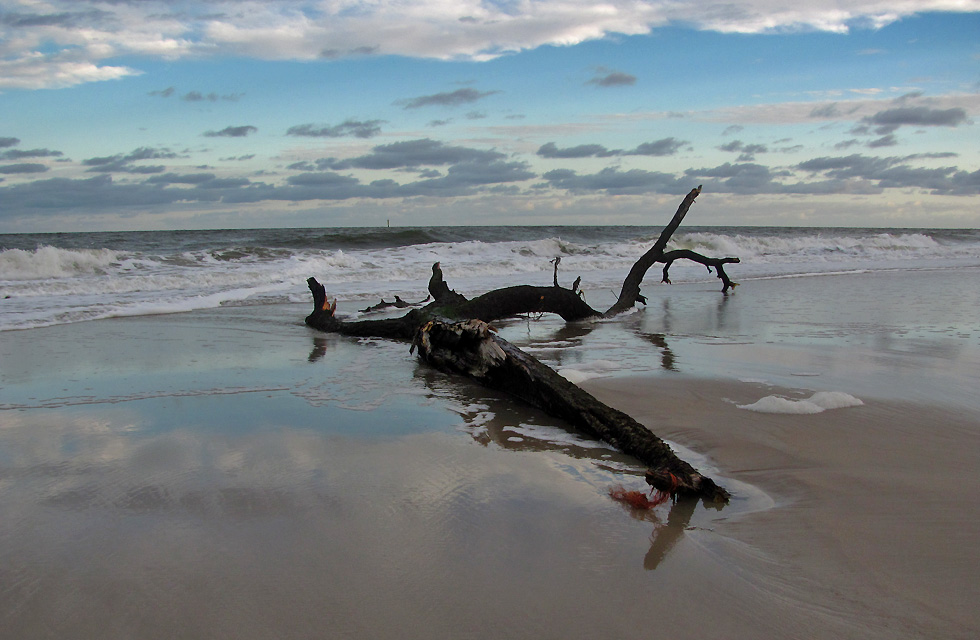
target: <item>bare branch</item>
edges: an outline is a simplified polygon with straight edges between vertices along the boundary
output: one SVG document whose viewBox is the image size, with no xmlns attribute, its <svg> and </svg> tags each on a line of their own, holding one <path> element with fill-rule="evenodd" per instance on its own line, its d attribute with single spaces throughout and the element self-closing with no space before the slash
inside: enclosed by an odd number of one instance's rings
<svg viewBox="0 0 980 640">
<path fill-rule="evenodd" d="M 671 251 L 663 255 L 659 261 L 664 263 L 662 283 L 671 284 L 668 275 L 668 270 L 675 260 L 680 259 L 687 259 L 705 265 L 710 270 L 711 267 L 715 267 L 718 278 L 722 279 L 723 283 L 723 293 L 727 293 L 728 289 L 733 289 L 738 283 L 732 282 L 724 271 L 723 264 L 740 263 L 740 259 L 735 257 L 717 258 L 713 258 L 707 257 L 690 250 L 682 249 Z"/>
<path fill-rule="evenodd" d="M 639 259 L 635 262 L 624 282 L 618 300 L 604 315 L 612 316 L 632 308 L 636 302 L 641 300 L 640 286 L 649 268 L 660 259 L 667 244 L 701 191 L 700 185 L 688 194 L 678 208 L 670 222 L 664 229 L 655 244 Z"/>
</svg>

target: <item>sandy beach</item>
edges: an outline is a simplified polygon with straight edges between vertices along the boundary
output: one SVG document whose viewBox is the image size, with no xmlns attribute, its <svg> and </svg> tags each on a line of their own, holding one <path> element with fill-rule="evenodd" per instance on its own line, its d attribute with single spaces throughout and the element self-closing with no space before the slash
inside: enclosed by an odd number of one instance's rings
<svg viewBox="0 0 980 640">
<path fill-rule="evenodd" d="M 974 503 L 980 484 L 980 415 L 897 401 L 869 400 L 861 406 L 829 410 L 817 415 L 765 414 L 738 409 L 772 394 L 801 398 L 811 395 L 751 383 L 698 380 L 647 379 L 586 384 L 596 396 L 619 405 L 668 439 L 711 453 L 712 461 L 727 476 L 755 486 L 774 499 L 773 508 L 713 520 L 712 531 L 734 555 L 743 554 L 745 586 L 726 596 L 734 610 L 757 616 L 760 634 L 778 637 L 971 637 L 980 627 L 980 617 L 973 605 L 978 587 L 980 515 Z M 721 623 L 714 637 L 726 637 Z M 666 417 L 659 409 L 669 405 Z"/>
<path fill-rule="evenodd" d="M 317 334 L 302 325 L 305 304 L 228 307 L 175 315 L 112 319 L 4 333 L 0 351 L 0 638 L 695 638 L 976 638 L 980 630 L 978 595 L 980 428 L 976 329 L 966 324 L 977 286 L 969 274 L 925 273 L 914 284 L 925 300 L 943 283 L 961 297 L 929 317 L 914 311 L 903 317 L 887 292 L 910 286 L 906 275 L 757 282 L 723 300 L 713 286 L 662 288 L 648 311 L 590 327 L 565 327 L 553 321 L 505 323 L 501 333 L 573 376 L 580 375 L 587 390 L 646 424 L 735 495 L 725 508 L 685 502 L 636 513 L 607 497 L 613 484 L 642 489 L 641 468 L 623 456 L 501 396 L 418 365 L 405 345 Z M 814 413 L 763 413 L 745 408 L 769 397 L 803 401 L 818 392 L 845 393 L 861 403 Z M 827 304 L 831 288 L 860 300 L 863 286 L 880 293 L 878 308 Z"/>
</svg>

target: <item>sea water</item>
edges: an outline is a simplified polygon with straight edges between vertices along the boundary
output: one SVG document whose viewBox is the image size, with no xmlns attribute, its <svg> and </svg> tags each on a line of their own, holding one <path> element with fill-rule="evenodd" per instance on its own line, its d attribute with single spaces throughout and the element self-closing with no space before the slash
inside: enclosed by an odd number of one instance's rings
<svg viewBox="0 0 980 640">
<path fill-rule="evenodd" d="M 669 272 L 674 286 L 662 285 L 659 264 L 650 269 L 642 286 L 649 303 L 610 321 L 567 324 L 557 317 L 535 315 L 495 322 L 500 334 L 577 383 L 597 376 L 674 374 L 721 376 L 822 392 L 854 391 L 874 395 L 975 405 L 971 387 L 980 375 L 980 230 L 687 227 L 676 232 L 668 249 L 684 247 L 713 257 L 739 257 L 726 271 L 740 286 L 726 296 L 712 271 L 689 261 L 676 261 Z M 566 287 L 579 276 L 585 301 L 600 311 L 612 304 L 631 265 L 658 239 L 659 227 L 441 227 L 411 228 L 291 229 L 69 233 L 0 235 L 0 331 L 27 331 L 5 349 L 10 370 L 18 345 L 34 350 L 36 330 L 98 319 L 172 314 L 181 323 L 181 312 L 212 311 L 241 331 L 252 318 L 257 331 L 282 331 L 285 324 L 300 324 L 311 307 L 306 278 L 315 276 L 338 301 L 338 315 L 346 319 L 380 317 L 360 310 L 397 296 L 408 302 L 425 301 L 432 264 L 439 261 L 450 287 L 467 296 L 514 284 L 551 285 L 555 276 L 554 258 L 561 258 L 556 277 Z M 478 431 L 486 420 L 471 420 Z"/>
<path fill-rule="evenodd" d="M 580 276 L 586 300 L 599 309 L 612 301 L 632 263 L 654 243 L 661 229 L 653 227 L 596 227 L 479 227 L 299 229 L 66 233 L 0 235 L 0 331 L 32 328 L 112 317 L 151 315 L 235 305 L 259 305 L 309 301 L 306 279 L 312 275 L 325 285 L 330 298 L 340 298 L 340 314 L 355 317 L 357 310 L 397 295 L 410 302 L 424 300 L 433 262 L 440 262 L 449 285 L 466 296 L 513 284 L 553 284 L 553 258 L 561 257 L 558 276 L 564 287 Z M 737 256 L 742 262 L 726 269 L 735 281 L 901 270 L 950 269 L 980 266 L 980 230 L 748 228 L 686 228 L 677 232 L 668 248 L 685 248 L 713 257 Z M 714 274 L 694 262 L 677 261 L 669 272 L 673 283 L 716 282 Z M 658 266 L 647 275 L 648 285 L 662 279 Z"/>
<path fill-rule="evenodd" d="M 376 317 L 357 310 L 397 295 L 412 302 L 424 299 L 432 262 L 440 261 L 451 287 L 466 295 L 517 283 L 551 285 L 556 256 L 562 285 L 581 275 L 587 301 L 599 310 L 612 302 L 630 265 L 657 239 L 657 228 L 492 228 L 215 231 L 0 236 L 0 564 L 0 605 L 9 633 L 24 638 L 43 630 L 79 638 L 235 636 L 404 637 L 419 628 L 429 637 L 452 637 L 467 625 L 500 637 L 644 637 L 651 622 L 691 625 L 683 604 L 711 584 L 722 607 L 714 626 L 731 630 L 789 617 L 784 634 L 821 620 L 836 637 L 878 620 L 843 597 L 819 598 L 795 576 L 782 590 L 769 553 L 728 537 L 719 522 L 773 506 L 762 491 L 727 476 L 696 439 L 677 452 L 736 496 L 726 508 L 663 505 L 657 513 L 627 513 L 607 496 L 611 484 L 643 490 L 642 468 L 626 456 L 506 397 L 418 363 L 405 344 L 324 334 L 302 325 L 311 305 L 305 278 L 316 276 L 347 318 Z M 649 303 L 614 319 L 574 323 L 538 315 L 496 322 L 500 334 L 574 380 L 619 374 L 710 375 L 748 383 L 737 404 L 800 412 L 804 400 L 834 416 L 887 405 L 876 398 L 888 395 L 977 410 L 980 375 L 980 231 L 687 228 L 676 234 L 673 246 L 742 259 L 727 271 L 741 285 L 728 295 L 701 264 L 674 264 L 669 287 L 654 267 L 642 287 Z M 576 592 L 554 586 L 585 584 L 601 595 L 585 611 Z M 670 417 L 671 406 L 652 406 L 648 413 Z M 927 441 L 931 424 L 924 420 L 915 438 Z"/>
</svg>

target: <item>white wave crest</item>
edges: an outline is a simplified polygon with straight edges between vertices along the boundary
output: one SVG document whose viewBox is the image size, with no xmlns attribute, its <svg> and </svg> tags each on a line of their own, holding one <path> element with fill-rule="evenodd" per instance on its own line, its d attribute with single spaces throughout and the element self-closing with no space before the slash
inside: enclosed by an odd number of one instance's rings
<svg viewBox="0 0 980 640">
<path fill-rule="evenodd" d="M 562 239 L 559 228 L 551 237 L 527 236 L 517 231 L 474 240 L 472 234 L 461 234 L 458 240 L 368 247 L 352 242 L 349 246 L 324 248 L 304 245 L 284 230 L 263 241 L 204 232 L 157 241 L 165 235 L 148 235 L 150 242 L 95 248 L 60 248 L 45 245 L 48 240 L 0 251 L 0 330 L 69 322 L 112 314 L 150 313 L 211 305 L 307 300 L 306 279 L 314 275 L 334 297 L 359 302 L 399 294 L 405 299 L 422 300 L 433 262 L 440 262 L 447 279 L 458 292 L 468 296 L 517 283 L 548 286 L 554 281 L 553 257 L 560 256 L 558 280 L 565 287 L 581 275 L 582 290 L 595 297 L 617 289 L 636 259 L 648 250 L 658 234 L 608 233 L 598 228 L 592 233 L 569 231 L 574 240 Z M 861 273 L 866 270 L 975 264 L 980 260 L 980 237 L 970 233 L 940 235 L 901 230 L 732 229 L 703 231 L 695 228 L 675 234 L 674 246 L 713 256 L 736 256 L 743 261 L 728 272 L 737 280 L 831 274 Z M 670 268 L 674 283 L 714 281 L 715 275 L 692 261 L 679 261 Z M 595 375 L 604 372 L 578 367 L 570 376 Z"/>
<path fill-rule="evenodd" d="M 845 261 L 853 259 L 902 259 L 936 257 L 953 255 L 980 256 L 980 247 L 970 244 L 959 246 L 944 246 L 931 237 L 921 233 L 880 233 L 850 234 L 814 232 L 805 234 L 767 234 L 754 235 L 742 234 L 692 233 L 680 235 L 675 239 L 673 246 L 713 255 L 732 255 L 759 261 L 782 260 L 805 261 Z"/>
<path fill-rule="evenodd" d="M 11 249 L 0 252 L 0 280 L 26 280 L 67 277 L 83 274 L 102 274 L 111 266 L 119 261 L 123 253 L 107 249 L 62 249 L 49 246 L 42 246 L 33 251 L 17 249 Z"/>
</svg>

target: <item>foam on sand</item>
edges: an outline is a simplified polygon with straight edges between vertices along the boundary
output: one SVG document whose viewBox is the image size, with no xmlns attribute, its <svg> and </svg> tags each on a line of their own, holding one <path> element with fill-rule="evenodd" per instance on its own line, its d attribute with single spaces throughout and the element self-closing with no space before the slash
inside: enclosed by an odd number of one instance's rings
<svg viewBox="0 0 980 640">
<path fill-rule="evenodd" d="M 772 395 L 764 397 L 753 404 L 737 405 L 738 408 L 763 413 L 798 414 L 817 414 L 829 409 L 836 409 L 864 405 L 863 401 L 845 392 L 817 392 L 808 399 L 794 400 Z"/>
<path fill-rule="evenodd" d="M 622 369 L 622 365 L 618 363 L 607 360 L 596 360 L 587 364 L 574 368 L 563 368 L 558 370 L 558 373 L 569 381 L 575 384 L 594 378 L 605 377 L 618 370 Z"/>
</svg>

